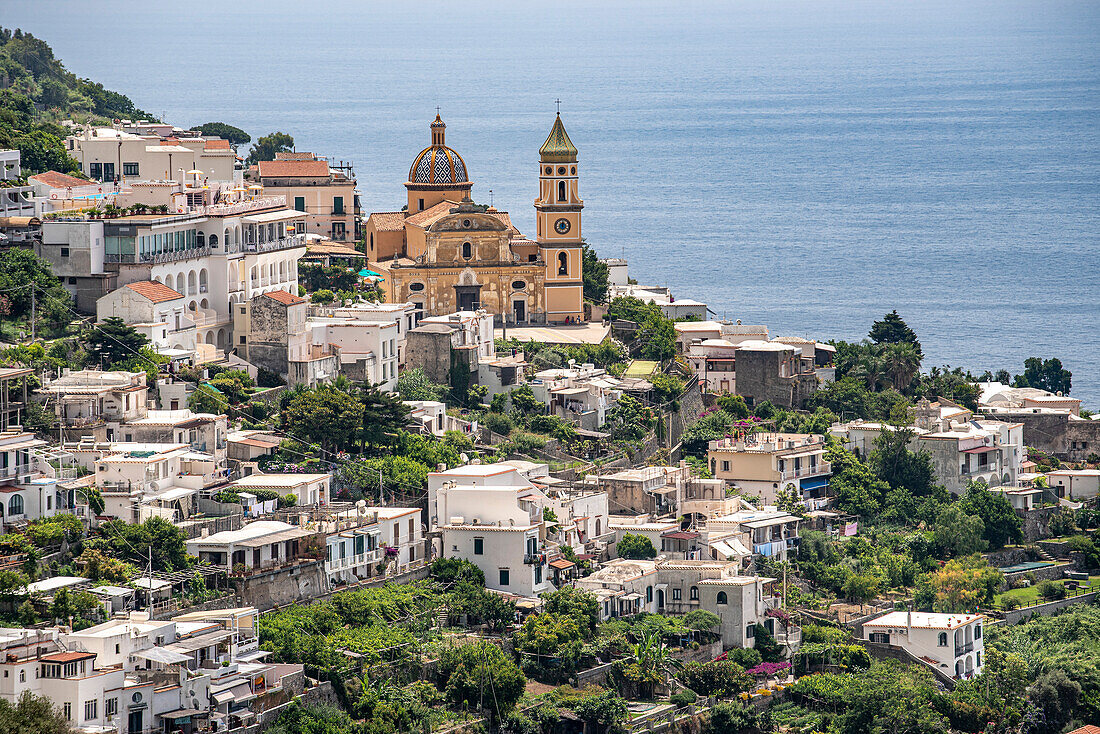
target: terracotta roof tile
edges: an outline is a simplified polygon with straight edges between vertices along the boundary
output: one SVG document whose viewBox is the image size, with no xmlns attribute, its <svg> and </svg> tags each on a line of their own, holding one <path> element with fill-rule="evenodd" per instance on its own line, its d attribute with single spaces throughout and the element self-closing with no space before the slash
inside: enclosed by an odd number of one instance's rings
<svg viewBox="0 0 1100 734">
<path fill-rule="evenodd" d="M 204 150 L 231 150 L 230 141 L 221 139 L 206 139 L 204 146 Z"/>
<path fill-rule="evenodd" d="M 510 219 L 509 213 L 502 211 L 488 211 L 487 214 L 499 220 L 507 227 L 508 227 L 513 236 L 521 236 L 520 231 L 515 226 Z"/>
<path fill-rule="evenodd" d="M 459 203 L 445 200 L 437 204 L 422 211 L 409 216 L 405 221 L 415 226 L 426 227 L 440 217 L 448 213 L 452 208 L 456 207 Z"/>
<path fill-rule="evenodd" d="M 125 287 L 130 289 L 154 303 L 158 303 L 183 298 L 183 295 L 172 288 L 157 281 L 144 281 L 128 284 Z"/>
<path fill-rule="evenodd" d="M 310 160 L 302 161 L 279 161 L 262 161 L 258 163 L 258 173 L 261 178 L 266 177 L 328 177 L 330 173 L 328 165 L 325 161 Z"/>
<path fill-rule="evenodd" d="M 55 171 L 49 171 L 31 176 L 28 179 L 55 188 L 64 188 L 91 185 L 93 182 L 75 177 Z"/>
<path fill-rule="evenodd" d="M 264 295 L 284 305 L 289 306 L 305 302 L 306 299 L 292 294 L 284 290 L 276 290 L 265 293 Z"/>
<path fill-rule="evenodd" d="M 45 655 L 39 659 L 44 662 L 63 663 L 72 662 L 95 657 L 96 653 L 71 651 Z"/>
<path fill-rule="evenodd" d="M 310 152 L 285 151 L 281 151 L 275 153 L 275 161 L 309 161 L 316 160 L 316 156 Z"/>
<path fill-rule="evenodd" d="M 373 223 L 376 231 L 400 231 L 404 228 L 405 216 L 405 212 L 377 212 L 371 214 L 367 221 Z"/>
</svg>

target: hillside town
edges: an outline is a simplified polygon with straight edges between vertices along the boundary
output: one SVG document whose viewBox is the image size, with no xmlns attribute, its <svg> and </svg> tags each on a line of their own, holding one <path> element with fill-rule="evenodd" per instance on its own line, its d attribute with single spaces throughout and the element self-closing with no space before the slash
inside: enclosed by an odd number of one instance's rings
<svg viewBox="0 0 1100 734">
<path fill-rule="evenodd" d="M 927 363 L 918 337 L 896 310 L 868 322 L 858 343 L 721 318 L 700 300 L 631 278 L 629 258 L 599 258 L 621 246 L 583 237 L 584 141 L 571 139 L 561 112 L 528 135 L 533 211 L 496 209 L 474 183 L 491 162 L 467 160 L 448 144 L 442 112 L 426 118 L 425 148 L 408 151 L 408 180 L 369 182 L 393 193 L 393 211 L 363 212 L 352 163 L 300 151 L 286 133 L 252 138 L 224 122 L 185 130 L 125 103 L 50 123 L 56 150 L 49 156 L 6 135 L 0 172 L 0 730 L 122 734 L 274 731 L 611 733 L 662 732 L 1062 732 L 1100 719 L 1100 548 L 1100 414 L 1071 395 L 1072 375 L 1050 354 L 978 373 Z M 15 130 L 22 97 L 36 103 L 39 78 L 0 98 Z"/>
</svg>

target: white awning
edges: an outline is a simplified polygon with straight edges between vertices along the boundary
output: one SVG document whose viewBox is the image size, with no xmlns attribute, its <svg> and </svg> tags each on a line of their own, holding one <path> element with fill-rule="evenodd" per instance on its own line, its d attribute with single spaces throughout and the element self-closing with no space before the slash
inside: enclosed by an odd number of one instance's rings
<svg viewBox="0 0 1100 734">
<path fill-rule="evenodd" d="M 241 221 L 245 223 L 256 224 L 263 224 L 275 222 L 302 219 L 306 216 L 305 212 L 287 209 L 271 212 L 267 212 L 259 214 L 242 217 Z"/>
<path fill-rule="evenodd" d="M 133 654 L 135 658 L 147 660 L 164 664 L 177 664 L 190 662 L 191 658 L 180 653 L 160 647 L 156 647 Z"/>
</svg>

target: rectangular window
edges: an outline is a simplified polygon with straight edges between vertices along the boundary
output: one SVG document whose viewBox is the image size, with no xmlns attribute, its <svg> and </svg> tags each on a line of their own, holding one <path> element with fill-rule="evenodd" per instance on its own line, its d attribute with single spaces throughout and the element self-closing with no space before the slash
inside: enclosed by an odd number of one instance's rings
<svg viewBox="0 0 1100 734">
<path fill-rule="evenodd" d="M 484 555 L 484 538 L 474 538 L 474 555 Z"/>
<path fill-rule="evenodd" d="M 725 473 L 726 472 L 730 471 L 730 462 L 728 461 L 723 461 L 722 464 L 722 469 Z"/>
<path fill-rule="evenodd" d="M 96 719 L 98 714 L 98 701 L 94 699 L 85 702 L 84 713 L 84 718 L 86 721 Z"/>
<path fill-rule="evenodd" d="M 541 565 L 535 565 L 535 584 L 541 584 L 543 579 L 543 570 Z"/>
<path fill-rule="evenodd" d="M 103 168 L 102 163 L 91 163 L 89 166 L 89 176 L 94 179 L 98 180 L 102 180 L 103 172 Z"/>
<path fill-rule="evenodd" d="M 60 249 L 60 256 L 66 258 L 70 256 L 70 249 L 67 247 L 63 247 L 61 248 Z"/>
<path fill-rule="evenodd" d="M 294 209 L 301 212 L 305 212 L 306 210 L 304 197 L 299 196 L 294 198 Z"/>
<path fill-rule="evenodd" d="M 499 569 L 499 584 L 502 586 L 508 586 L 510 582 L 510 574 L 509 569 Z"/>
<path fill-rule="evenodd" d="M 675 587 L 672 591 L 672 601 L 681 601 L 681 589 Z"/>
<path fill-rule="evenodd" d="M 64 716 L 67 721 L 72 721 L 72 706 L 70 702 L 64 702 L 63 707 L 63 712 Z"/>
<path fill-rule="evenodd" d="M 118 698 L 110 698 L 105 701 L 105 716 L 113 716 L 117 715 L 118 711 Z"/>
<path fill-rule="evenodd" d="M 346 237 L 346 224 L 343 222 L 334 222 L 332 225 L 332 237 L 334 240 L 343 241 Z"/>
<path fill-rule="evenodd" d="M 135 162 L 123 162 L 123 176 L 139 176 L 139 163 Z"/>
<path fill-rule="evenodd" d="M 341 215 L 345 214 L 344 207 L 344 200 L 342 196 L 338 197 L 333 197 L 333 214 L 337 215 Z"/>
<path fill-rule="evenodd" d="M 748 639 L 754 638 L 755 630 L 755 625 L 750 624 L 746 626 L 746 630 L 745 635 Z"/>
</svg>

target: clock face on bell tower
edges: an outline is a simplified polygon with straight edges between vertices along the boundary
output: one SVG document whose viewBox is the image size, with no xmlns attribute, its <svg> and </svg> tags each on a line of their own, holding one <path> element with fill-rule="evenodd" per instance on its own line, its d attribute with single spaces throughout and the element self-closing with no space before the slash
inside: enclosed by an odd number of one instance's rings
<svg viewBox="0 0 1100 734">
<path fill-rule="evenodd" d="M 554 229 L 558 234 L 565 235 L 570 231 L 571 227 L 569 220 L 563 217 L 556 220 L 554 224 Z"/>
</svg>

